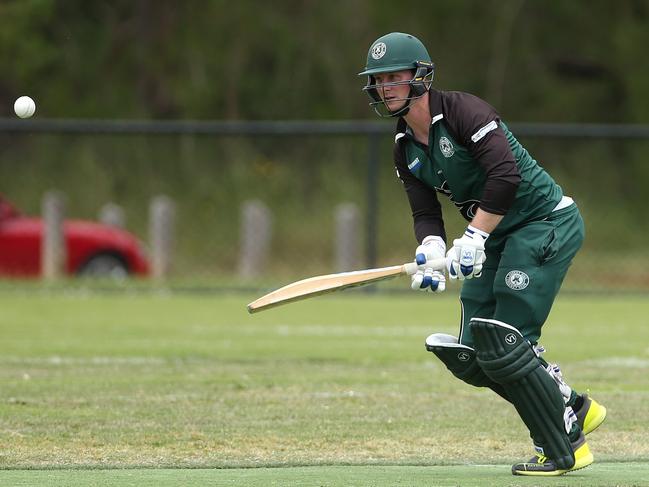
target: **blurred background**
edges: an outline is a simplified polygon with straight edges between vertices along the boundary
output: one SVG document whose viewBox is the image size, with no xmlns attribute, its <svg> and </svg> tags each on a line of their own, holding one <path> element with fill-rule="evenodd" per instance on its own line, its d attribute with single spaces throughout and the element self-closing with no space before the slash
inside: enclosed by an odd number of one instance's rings
<svg viewBox="0 0 649 487">
<path fill-rule="evenodd" d="M 392 165 L 393 120 L 379 120 L 370 108 L 359 77 L 371 42 L 389 31 L 413 33 L 426 45 L 436 66 L 435 88 L 471 92 L 493 104 L 523 144 L 579 204 L 587 225 L 587 239 L 564 286 L 572 291 L 643 292 L 649 289 L 649 259 L 647 255 L 646 187 L 649 180 L 649 63 L 643 61 L 649 41 L 649 2 L 638 0 L 569 2 L 505 0 L 411 2 L 284 0 L 271 3 L 256 1 L 1 0 L 0 15 L 0 193 L 25 215 L 41 215 L 44 196 L 53 190 L 64 197 L 66 218 L 99 220 L 107 202 L 120 207 L 122 226 L 140 240 L 151 255 L 153 201 L 166 201 L 172 209 L 168 264 L 161 273 L 169 284 L 221 288 L 278 286 L 286 281 L 321 273 L 398 264 L 411 259 L 416 245 L 408 203 Z M 22 121 L 13 115 L 13 102 L 19 95 L 30 95 L 38 105 L 34 118 Z M 443 202 L 450 239 L 466 225 L 453 207 Z"/>
</svg>

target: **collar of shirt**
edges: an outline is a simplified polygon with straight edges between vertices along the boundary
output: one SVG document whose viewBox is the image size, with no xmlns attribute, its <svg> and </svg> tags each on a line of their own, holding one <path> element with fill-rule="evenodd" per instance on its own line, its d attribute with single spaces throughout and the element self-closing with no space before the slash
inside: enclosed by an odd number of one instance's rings
<svg viewBox="0 0 649 487">
<path fill-rule="evenodd" d="M 443 118 L 442 101 L 442 94 L 440 91 L 430 88 L 429 92 L 429 107 L 431 118 L 431 126 Z M 404 118 L 400 117 L 397 123 L 395 137 L 395 144 L 400 138 L 405 137 L 413 138 L 412 132 Z"/>
<path fill-rule="evenodd" d="M 430 113 L 432 120 L 431 125 L 443 118 L 442 95 L 440 91 L 431 88 L 428 93 L 429 93 L 429 105 Z"/>
</svg>

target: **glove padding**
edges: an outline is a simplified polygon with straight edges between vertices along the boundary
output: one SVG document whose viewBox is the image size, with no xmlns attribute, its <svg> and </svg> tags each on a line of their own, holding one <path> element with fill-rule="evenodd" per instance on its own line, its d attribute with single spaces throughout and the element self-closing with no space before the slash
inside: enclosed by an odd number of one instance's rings
<svg viewBox="0 0 649 487">
<path fill-rule="evenodd" d="M 436 236 L 427 236 L 417 248 L 415 254 L 415 262 L 421 267 L 411 278 L 411 286 L 412 290 L 429 291 L 440 293 L 444 291 L 446 281 L 443 273 L 430 267 L 425 266 L 426 262 L 445 257 L 446 247 L 444 240 L 440 237 Z"/>
<path fill-rule="evenodd" d="M 453 241 L 453 246 L 448 252 L 446 256 L 447 262 L 447 268 L 450 278 L 462 280 L 481 276 L 483 265 L 486 259 L 485 250 L 485 243 L 489 234 L 469 225 L 462 237 Z"/>
</svg>

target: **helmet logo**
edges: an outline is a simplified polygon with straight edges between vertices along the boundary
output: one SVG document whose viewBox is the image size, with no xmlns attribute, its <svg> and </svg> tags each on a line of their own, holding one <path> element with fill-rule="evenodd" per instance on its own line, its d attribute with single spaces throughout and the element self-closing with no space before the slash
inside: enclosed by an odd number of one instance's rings
<svg viewBox="0 0 649 487">
<path fill-rule="evenodd" d="M 452 157 L 455 151 L 455 149 L 453 145 L 450 140 L 446 137 L 442 136 L 439 140 L 439 146 L 441 151 L 444 156 L 444 157 L 448 158 Z"/>
<path fill-rule="evenodd" d="M 385 55 L 387 48 L 386 44 L 382 42 L 379 42 L 372 47 L 371 51 L 371 55 L 373 59 L 377 60 L 381 58 Z"/>
</svg>

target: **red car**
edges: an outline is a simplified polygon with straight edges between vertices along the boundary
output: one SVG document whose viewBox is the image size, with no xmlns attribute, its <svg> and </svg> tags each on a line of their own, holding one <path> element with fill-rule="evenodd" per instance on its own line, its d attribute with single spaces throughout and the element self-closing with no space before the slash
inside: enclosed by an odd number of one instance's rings
<svg viewBox="0 0 649 487">
<path fill-rule="evenodd" d="M 135 236 L 119 228 L 89 221 L 73 220 L 65 220 L 64 225 L 64 232 L 67 249 L 67 261 L 65 265 L 65 273 L 73 275 L 125 277 L 130 274 L 144 276 L 149 274 L 149 264 L 141 244 Z M 0 276 L 39 276 L 41 272 L 41 244 L 43 236 L 43 222 L 41 218 L 24 216 L 9 202 L 0 195 Z"/>
</svg>

